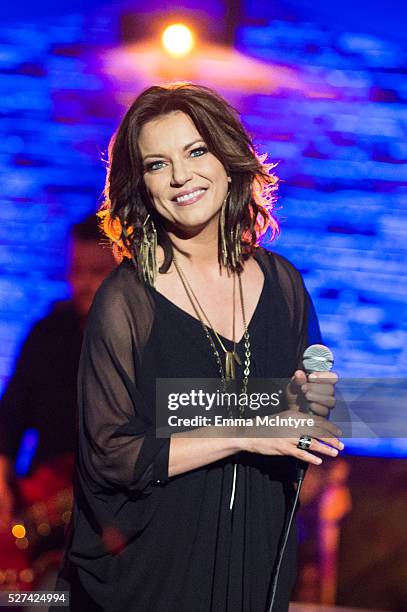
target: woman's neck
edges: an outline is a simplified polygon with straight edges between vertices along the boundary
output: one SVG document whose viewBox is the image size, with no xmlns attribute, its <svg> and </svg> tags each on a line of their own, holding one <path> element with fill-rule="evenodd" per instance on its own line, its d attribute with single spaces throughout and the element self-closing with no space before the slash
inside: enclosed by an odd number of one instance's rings
<svg viewBox="0 0 407 612">
<path fill-rule="evenodd" d="M 169 231 L 168 235 L 174 247 L 175 255 L 180 263 L 188 267 L 194 268 L 199 267 L 200 269 L 215 270 L 219 273 L 218 249 L 218 223 L 210 224 L 198 232 L 190 236 L 183 234 Z M 162 249 L 159 249 L 158 258 L 158 264 L 161 265 L 163 258 Z"/>
<path fill-rule="evenodd" d="M 189 239 L 181 239 L 174 235 L 170 237 L 174 247 L 176 257 L 180 260 L 187 260 L 189 265 L 194 266 L 200 266 L 205 267 L 218 265 L 218 241 L 217 236 L 213 237 L 209 240 L 199 235 Z"/>
</svg>

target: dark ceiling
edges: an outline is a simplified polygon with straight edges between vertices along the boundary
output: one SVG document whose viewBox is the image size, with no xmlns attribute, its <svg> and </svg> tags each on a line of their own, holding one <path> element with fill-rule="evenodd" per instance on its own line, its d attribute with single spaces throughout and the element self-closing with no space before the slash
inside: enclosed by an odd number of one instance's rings
<svg viewBox="0 0 407 612">
<path fill-rule="evenodd" d="M 406 46 L 407 6 L 406 0 L 344 0 L 337 2 L 326 0 L 258 0 L 241 0 L 209 0 L 205 1 L 189 0 L 174 1 L 166 0 L 151 0 L 147 3 L 143 0 L 58 0 L 44 0 L 30 3 L 25 0 L 14 0 L 3 4 L 2 11 L 2 21 L 37 21 L 71 13 L 86 13 L 100 12 L 114 15 L 119 13 L 132 11 L 136 12 L 161 9 L 161 14 L 175 8 L 181 14 L 183 7 L 187 10 L 199 10 L 204 13 L 207 6 L 210 12 L 224 10 L 228 3 L 230 12 L 245 15 L 245 7 L 256 6 L 258 18 L 262 18 L 262 13 L 269 15 L 275 12 L 277 16 L 282 11 L 289 11 L 302 19 L 312 21 L 328 27 L 332 24 L 351 31 L 366 33 L 394 41 L 399 45 Z"/>
</svg>

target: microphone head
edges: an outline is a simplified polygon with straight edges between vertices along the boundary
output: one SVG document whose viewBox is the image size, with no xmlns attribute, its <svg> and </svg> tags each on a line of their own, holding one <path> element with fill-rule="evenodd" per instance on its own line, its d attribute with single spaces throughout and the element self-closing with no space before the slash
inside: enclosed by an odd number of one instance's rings
<svg viewBox="0 0 407 612">
<path fill-rule="evenodd" d="M 333 355 L 329 348 L 320 344 L 315 344 L 308 347 L 303 354 L 303 365 L 306 372 L 322 372 L 331 370 L 334 362 Z"/>
</svg>

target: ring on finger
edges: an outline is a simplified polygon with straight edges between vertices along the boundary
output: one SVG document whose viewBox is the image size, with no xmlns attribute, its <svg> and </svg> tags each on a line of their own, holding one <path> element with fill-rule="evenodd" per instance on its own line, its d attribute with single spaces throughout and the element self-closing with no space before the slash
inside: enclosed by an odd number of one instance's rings
<svg viewBox="0 0 407 612">
<path fill-rule="evenodd" d="M 301 450 L 309 450 L 312 440 L 313 439 L 309 436 L 305 435 L 301 435 L 299 438 L 297 445 L 297 448 Z"/>
</svg>

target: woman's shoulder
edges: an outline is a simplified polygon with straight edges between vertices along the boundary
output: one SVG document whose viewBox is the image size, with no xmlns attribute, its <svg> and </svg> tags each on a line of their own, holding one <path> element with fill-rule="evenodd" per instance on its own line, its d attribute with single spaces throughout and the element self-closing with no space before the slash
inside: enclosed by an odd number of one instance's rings
<svg viewBox="0 0 407 612">
<path fill-rule="evenodd" d="M 103 281 L 96 293 L 87 318 L 86 327 L 86 336 L 94 338 L 101 338 L 111 346 L 120 347 L 135 347 L 139 356 L 148 338 L 154 318 L 154 312 L 153 301 L 145 283 L 139 280 L 132 262 L 124 259 Z"/>
<path fill-rule="evenodd" d="M 284 256 L 268 248 L 262 247 L 258 247 L 256 250 L 255 257 L 262 262 L 271 273 L 277 275 L 280 281 L 286 282 L 288 281 L 293 284 L 302 284 L 302 277 L 300 272 L 294 264 Z"/>
<path fill-rule="evenodd" d="M 139 280 L 138 276 L 132 261 L 128 259 L 125 259 L 113 269 L 103 281 L 96 292 L 92 307 L 104 310 L 115 310 L 123 308 L 134 310 L 135 308 L 139 307 L 142 302 L 146 303 L 151 301 L 145 283 Z"/>
<path fill-rule="evenodd" d="M 268 249 L 260 248 L 258 253 L 259 257 L 265 264 L 270 272 L 270 276 L 281 293 L 289 310 L 290 320 L 292 324 L 296 320 L 301 321 L 307 301 L 307 293 L 303 279 L 300 272 L 294 264 L 282 255 Z"/>
<path fill-rule="evenodd" d="M 107 298 L 110 298 L 114 295 L 120 295 L 124 294 L 129 283 L 133 284 L 132 271 L 127 260 L 124 260 L 114 268 L 104 279 L 97 290 L 95 296 L 99 301 Z"/>
</svg>

